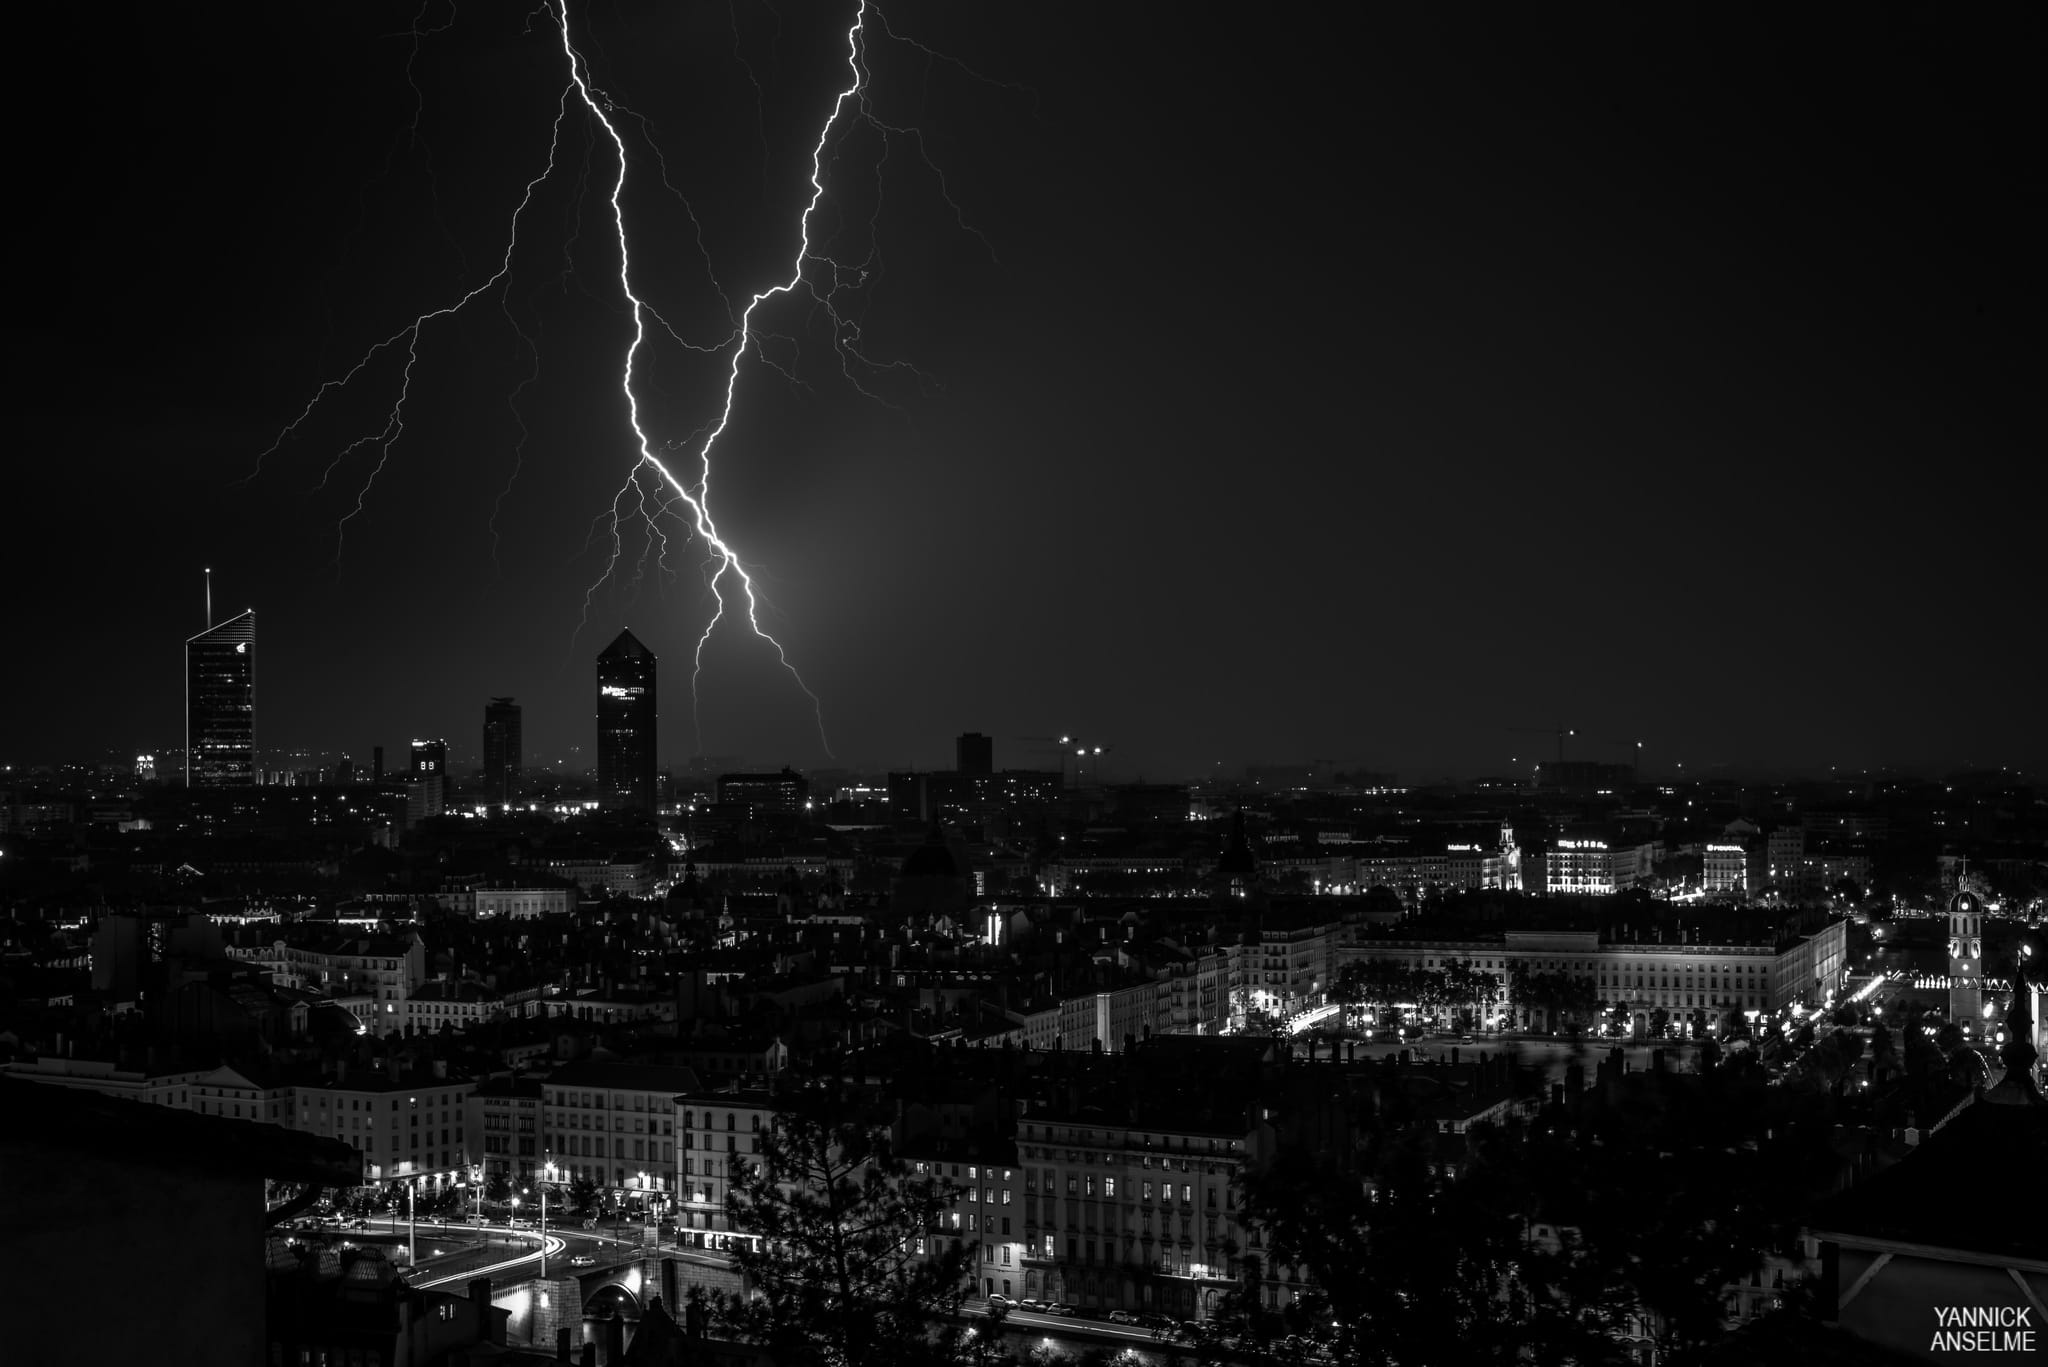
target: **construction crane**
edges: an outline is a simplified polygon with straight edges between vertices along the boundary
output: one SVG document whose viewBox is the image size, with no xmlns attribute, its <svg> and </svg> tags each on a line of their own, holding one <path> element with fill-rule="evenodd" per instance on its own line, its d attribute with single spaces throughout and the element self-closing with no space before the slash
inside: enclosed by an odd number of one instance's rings
<svg viewBox="0 0 2048 1367">
<path fill-rule="evenodd" d="M 1101 768 L 1102 756 L 1114 752 L 1115 746 L 1091 745 L 1077 745 L 1075 751 L 1078 758 L 1077 763 L 1076 776 L 1078 781 L 1081 775 L 1081 765 L 1092 758 L 1094 762 L 1093 775 L 1096 785 L 1101 785 Z"/>
<path fill-rule="evenodd" d="M 1012 738 L 1020 743 L 1043 752 L 1048 749 L 1056 750 L 1060 756 L 1060 767 L 1063 789 L 1066 785 L 1067 765 L 1070 756 L 1087 753 L 1078 739 L 1069 734 L 1058 737 L 1042 736 Z M 1077 780 L 1079 766 L 1075 769 Z"/>
<path fill-rule="evenodd" d="M 1576 730 L 1561 725 L 1548 729 L 1515 727 L 1507 728 L 1510 733 L 1532 735 L 1554 735 L 1557 746 L 1557 760 L 1561 765 L 1565 758 L 1565 740 L 1576 735 Z"/>
<path fill-rule="evenodd" d="M 1632 782 L 1640 783 L 1640 770 L 1645 744 L 1642 740 L 1623 741 L 1593 736 L 1585 737 L 1596 744 L 1624 750 L 1629 754 L 1631 761 Z"/>
<path fill-rule="evenodd" d="M 1640 768 L 1645 742 L 1641 741 L 1621 741 L 1608 738 L 1583 734 L 1575 729 L 1560 725 L 1552 729 L 1530 728 L 1507 728 L 1513 734 L 1554 735 L 1557 745 L 1557 760 L 1560 765 L 1565 761 L 1565 742 L 1567 738 L 1576 738 L 1596 744 L 1625 750 L 1631 755 L 1632 773 L 1636 780 L 1640 781 Z"/>
</svg>

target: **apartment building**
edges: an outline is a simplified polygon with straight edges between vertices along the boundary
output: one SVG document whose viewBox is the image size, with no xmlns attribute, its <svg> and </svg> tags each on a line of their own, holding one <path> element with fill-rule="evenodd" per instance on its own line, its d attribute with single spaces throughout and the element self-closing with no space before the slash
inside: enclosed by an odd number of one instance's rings
<svg viewBox="0 0 2048 1367">
<path fill-rule="evenodd" d="M 395 1065 L 381 1069 L 343 1072 L 317 1083 L 301 1083 L 294 1088 L 296 1111 L 294 1129 L 343 1141 L 361 1154 L 365 1183 L 421 1180 L 434 1188 L 464 1180 L 468 1149 L 466 1134 L 471 1079 L 447 1076 L 439 1067 L 426 1074 L 405 1072 Z"/>
<path fill-rule="evenodd" d="M 544 1163 L 541 1140 L 547 1132 L 544 1084 L 539 1078 L 495 1077 L 478 1082 L 467 1100 L 465 1132 L 468 1140 L 464 1162 L 485 1182 L 500 1177 L 513 1187 L 531 1186 Z"/>
<path fill-rule="evenodd" d="M 1263 1123 L 1205 1099 L 1175 1108 L 1113 1110 L 1072 1100 L 1040 1104 L 1017 1121 L 1017 1173 L 1006 1185 L 981 1185 L 1014 1192 L 1022 1217 L 1011 1217 L 1022 1248 L 997 1240 L 995 1248 L 1010 1247 L 1022 1266 L 1021 1295 L 1093 1309 L 1119 1308 L 1191 1318 L 1206 1317 L 1222 1295 L 1238 1284 L 1241 1270 L 1233 1249 L 1258 1250 L 1255 1233 L 1242 1223 L 1236 1185 L 1247 1164 L 1259 1158 L 1272 1133 Z"/>
<path fill-rule="evenodd" d="M 650 1204 L 659 1210 L 673 1197 L 676 1185 L 676 1122 L 674 1097 L 697 1089 L 697 1076 L 686 1067 L 583 1060 L 554 1070 L 544 1079 L 546 1154 L 569 1178 L 593 1181 L 618 1205 Z"/>
<path fill-rule="evenodd" d="M 728 1217 L 727 1200 L 740 1165 L 762 1153 L 763 1134 L 773 1125 L 776 1112 L 774 1094 L 764 1090 L 703 1091 L 693 1086 L 672 1097 L 673 1127 L 680 1138 L 676 1184 L 678 1241 L 689 1247 L 728 1248 L 735 1233 Z"/>
</svg>

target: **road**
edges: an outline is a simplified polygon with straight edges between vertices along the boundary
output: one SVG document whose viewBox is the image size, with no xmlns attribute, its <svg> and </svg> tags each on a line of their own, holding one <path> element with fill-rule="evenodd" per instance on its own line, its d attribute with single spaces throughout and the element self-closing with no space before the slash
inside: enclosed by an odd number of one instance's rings
<svg viewBox="0 0 2048 1367">
<path fill-rule="evenodd" d="M 1547 1081 L 1562 1082 L 1576 1050 L 1580 1054 L 1590 1083 L 1594 1071 L 1610 1049 L 1619 1043 L 1628 1069 L 1638 1071 L 1649 1069 L 1653 1050 L 1663 1048 L 1668 1065 L 1677 1071 L 1689 1067 L 1696 1047 L 1682 1042 L 1653 1043 L 1588 1039 L 1576 1042 L 1562 1037 L 1480 1036 L 1468 1042 L 1452 1036 L 1432 1036 L 1407 1044 L 1357 1044 L 1357 1057 L 1379 1059 L 1409 1049 L 1419 1061 L 1449 1060 L 1454 1047 L 1462 1064 L 1478 1057 L 1508 1055 L 1525 1066 L 1542 1066 Z"/>
<path fill-rule="evenodd" d="M 409 1278 L 413 1286 L 424 1289 L 510 1272 L 538 1272 L 543 1250 L 551 1271 L 558 1266 L 566 1270 L 572 1257 L 588 1255 L 600 1266 L 611 1257 L 635 1254 L 642 1248 L 638 1240 L 622 1238 L 591 1230 L 548 1228 L 545 1244 L 537 1231 L 459 1221 L 420 1220 L 416 1227 L 418 1237 L 442 1243 L 460 1239 L 466 1246 L 437 1256 L 423 1257 Z M 411 1227 L 404 1221 L 379 1220 L 360 1230 L 335 1222 L 323 1223 L 317 1232 L 345 1239 L 371 1237 L 381 1243 L 397 1239 L 401 1248 Z"/>
<path fill-rule="evenodd" d="M 1058 1347 L 1066 1339 L 1075 1350 L 1099 1347 L 1105 1342 L 1162 1352 L 1173 1346 L 1155 1337 L 1152 1329 L 1140 1324 L 1123 1325 L 1079 1315 L 1058 1316 L 1012 1307 L 1004 1320 L 1003 1333 L 1027 1339 L 1044 1337 Z M 988 1309 L 986 1299 L 976 1299 L 963 1303 L 963 1317 L 972 1324 L 985 1320 Z"/>
</svg>

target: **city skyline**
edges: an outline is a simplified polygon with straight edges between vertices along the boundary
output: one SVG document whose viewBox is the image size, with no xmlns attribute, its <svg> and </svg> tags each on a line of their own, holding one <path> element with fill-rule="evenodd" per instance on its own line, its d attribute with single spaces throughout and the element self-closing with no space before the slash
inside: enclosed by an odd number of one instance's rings
<svg viewBox="0 0 2048 1367">
<path fill-rule="evenodd" d="M 1996 16 L 1968 28 L 1873 13 L 1840 30 L 1814 19 L 1365 16 L 1362 48 L 1106 16 L 1085 51 L 1017 31 L 1002 14 L 890 7 L 892 29 L 1017 90 L 966 75 L 919 50 L 876 40 L 877 118 L 922 128 L 969 234 L 904 143 L 879 222 L 890 252 L 864 335 L 935 378 L 870 403 L 835 382 L 823 341 L 748 364 L 717 490 L 768 603 L 765 619 L 815 685 L 841 763 L 943 765 L 945 736 L 972 726 L 1004 739 L 1073 730 L 1114 746 L 1120 772 L 1174 777 L 1263 758 L 1468 776 L 1513 768 L 1557 721 L 1645 751 L 1650 768 L 2039 767 L 2048 757 L 2026 727 L 2032 645 L 2009 630 L 2029 578 L 2027 505 L 2003 493 L 2025 453 L 2025 213 L 2007 166 L 2017 126 Z M 320 377 L 418 308 L 483 281 L 557 109 L 559 53 L 513 24 L 472 14 L 406 48 L 411 13 L 356 16 L 313 37 L 292 13 L 265 17 L 253 66 L 179 32 L 104 37 L 112 84 L 157 112 L 139 133 L 111 102 L 79 130 L 91 165 L 120 147 L 135 179 L 64 201 L 91 226 L 123 221 L 128 198 L 209 209 L 166 214 L 129 273 L 84 269 L 101 242 L 35 207 L 71 282 L 29 386 L 34 423 L 71 432 L 91 413 L 110 545 L 20 605 L 22 628 L 85 667 L 16 684 L 30 727 L 0 729 L 0 754 L 22 764 L 160 743 L 179 728 L 170 654 L 200 561 L 266 613 L 265 746 L 352 749 L 422 731 L 470 736 L 481 699 L 520 696 L 536 754 L 584 746 L 582 660 L 628 618 L 658 655 L 691 655 L 707 619 L 692 542 L 673 540 L 674 578 L 601 588 L 584 543 L 629 450 L 614 411 L 620 304 L 601 236 L 609 163 L 574 130 L 563 151 L 597 188 L 580 208 L 567 191 L 539 206 L 506 308 L 539 344 L 539 370 L 494 309 L 424 340 L 412 424 L 333 559 L 362 471 L 315 441 L 250 468 Z M 592 15 L 601 84 L 645 117 L 699 218 L 720 284 L 758 289 L 786 266 L 811 143 L 845 54 L 836 10 L 783 26 L 681 12 L 644 30 Z M 763 645 L 730 633 L 706 648 L 701 752 L 824 766 L 810 707 Z M 646 370 L 651 418 L 678 443 L 715 412 L 721 374 L 662 346 Z M 181 339 L 71 369 L 128 278 Z M 691 250 L 641 262 L 665 319 L 694 339 L 705 325 L 703 263 Z M 828 169 L 829 205 L 864 223 L 877 145 L 851 138 Z M 62 462 L 28 462 L 9 511 L 24 519 L 73 495 Z M 659 242 L 689 241 L 680 206 L 653 193 L 628 205 Z M 1235 92 L 1218 136 L 1191 84 Z M 78 158 L 35 147 L 30 172 L 66 177 Z M 258 127 L 231 116 L 248 97 L 271 111 Z M 435 671 L 392 668 L 432 649 Z M 38 546 L 52 522 L 9 530 Z"/>
</svg>

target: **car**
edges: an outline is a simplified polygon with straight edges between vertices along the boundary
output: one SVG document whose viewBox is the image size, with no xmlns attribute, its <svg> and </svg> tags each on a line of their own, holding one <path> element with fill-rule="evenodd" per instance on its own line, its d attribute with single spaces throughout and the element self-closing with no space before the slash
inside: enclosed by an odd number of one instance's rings
<svg viewBox="0 0 2048 1367">
<path fill-rule="evenodd" d="M 1119 1309 L 1110 1311 L 1105 1318 L 1111 1323 L 1126 1325 L 1136 1324 L 1135 1316 L 1126 1311 Z"/>
<path fill-rule="evenodd" d="M 991 1293 L 987 1298 L 989 1306 L 993 1308 L 1006 1308 L 1014 1306 L 1016 1302 L 1008 1296 L 998 1293 Z"/>
<path fill-rule="evenodd" d="M 1026 1297 L 1017 1301 L 1014 1307 L 1020 1310 L 1035 1312 L 1043 1312 L 1045 1304 L 1036 1298 Z"/>
<path fill-rule="evenodd" d="M 590 1254 L 575 1254 L 568 1261 L 571 1266 L 580 1267 L 586 1267 L 595 1265 L 596 1259 Z"/>
<path fill-rule="evenodd" d="M 1076 1313 L 1072 1307 L 1063 1303 L 1053 1303 L 1045 1307 L 1045 1314 L 1057 1316 L 1072 1316 Z"/>
</svg>

